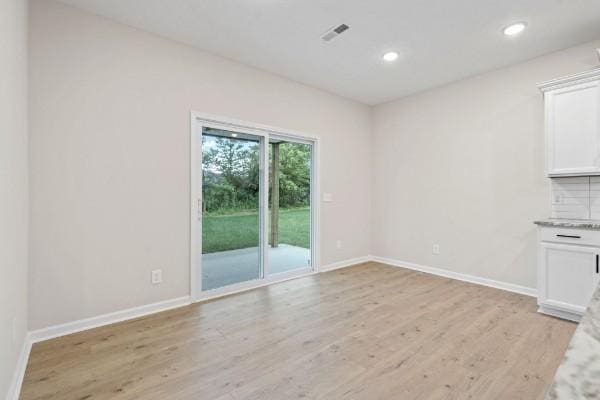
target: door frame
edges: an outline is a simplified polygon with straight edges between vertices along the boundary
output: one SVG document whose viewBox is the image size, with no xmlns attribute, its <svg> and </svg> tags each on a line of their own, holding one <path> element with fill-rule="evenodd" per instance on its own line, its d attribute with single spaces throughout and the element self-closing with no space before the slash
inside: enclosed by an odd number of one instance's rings
<svg viewBox="0 0 600 400">
<path fill-rule="evenodd" d="M 319 136 L 291 130 L 248 122 L 199 112 L 191 111 L 190 116 L 190 251 L 190 294 L 192 303 L 255 288 L 303 276 L 319 273 L 320 263 L 319 239 L 320 235 L 320 212 L 319 201 L 320 197 L 319 162 Z M 198 186 L 201 178 L 198 173 L 198 167 L 202 161 L 197 135 L 202 133 L 203 126 L 260 136 L 264 147 L 260 160 L 261 172 L 260 176 L 262 187 L 267 188 L 261 192 L 259 207 L 263 213 L 260 223 L 260 240 L 262 272 L 260 278 L 206 291 L 201 290 L 200 276 L 198 276 L 197 265 L 201 265 L 201 253 L 197 249 L 202 247 L 201 238 L 198 234 L 198 226 L 202 222 L 198 217 L 201 213 L 202 192 Z M 268 191 L 269 185 L 268 162 L 268 152 L 269 138 L 272 135 L 279 138 L 286 138 L 294 142 L 312 144 L 311 177 L 311 268 L 301 268 L 291 271 L 272 275 L 268 274 L 268 243 L 264 245 L 268 230 Z"/>
</svg>

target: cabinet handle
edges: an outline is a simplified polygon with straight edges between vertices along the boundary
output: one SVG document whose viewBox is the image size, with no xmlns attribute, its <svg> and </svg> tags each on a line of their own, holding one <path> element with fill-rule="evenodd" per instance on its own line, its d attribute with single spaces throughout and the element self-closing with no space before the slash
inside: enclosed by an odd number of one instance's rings
<svg viewBox="0 0 600 400">
<path fill-rule="evenodd" d="M 600 258 L 598 254 L 596 254 L 596 273 L 599 274 L 600 272 L 600 265 L 599 258 Z"/>
<path fill-rule="evenodd" d="M 571 238 L 580 239 L 581 237 L 582 236 L 574 235 L 570 235 L 559 234 L 555 235 L 558 237 Z"/>
</svg>

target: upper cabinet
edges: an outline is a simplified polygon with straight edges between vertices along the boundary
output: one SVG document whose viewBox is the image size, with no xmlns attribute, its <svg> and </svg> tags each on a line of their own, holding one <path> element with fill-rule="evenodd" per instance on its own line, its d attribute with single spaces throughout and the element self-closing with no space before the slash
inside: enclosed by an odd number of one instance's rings
<svg viewBox="0 0 600 400">
<path fill-rule="evenodd" d="M 579 74 L 542 83 L 538 87 L 544 92 L 545 104 L 546 156 L 546 172 L 549 177 L 561 176 L 600 175 L 600 68 Z"/>
</svg>

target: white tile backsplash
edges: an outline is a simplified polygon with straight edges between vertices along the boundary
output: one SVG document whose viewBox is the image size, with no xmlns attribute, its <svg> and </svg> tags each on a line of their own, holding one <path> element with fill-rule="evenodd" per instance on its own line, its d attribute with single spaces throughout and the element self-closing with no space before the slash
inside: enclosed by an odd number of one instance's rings
<svg viewBox="0 0 600 400">
<path fill-rule="evenodd" d="M 600 176 L 595 181 L 595 188 L 596 192 L 595 203 L 591 195 L 591 185 L 590 177 L 566 177 L 562 178 L 551 178 L 551 191 L 552 195 L 551 202 L 551 212 L 553 218 L 574 219 L 590 219 L 592 214 L 592 204 L 596 204 L 596 212 L 600 218 Z"/>
<path fill-rule="evenodd" d="M 590 218 L 596 220 L 600 219 L 600 177 L 596 176 L 592 176 L 594 177 L 590 177 Z"/>
</svg>

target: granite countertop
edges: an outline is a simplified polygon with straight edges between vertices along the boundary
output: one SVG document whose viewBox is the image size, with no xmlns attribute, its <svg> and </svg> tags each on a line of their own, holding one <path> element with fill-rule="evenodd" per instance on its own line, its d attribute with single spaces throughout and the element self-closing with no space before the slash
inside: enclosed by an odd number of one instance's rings
<svg viewBox="0 0 600 400">
<path fill-rule="evenodd" d="M 567 219 L 563 219 L 547 218 L 549 219 L 537 220 L 533 222 L 536 224 L 542 226 L 566 227 L 571 228 L 594 229 L 600 230 L 600 220 L 587 220 Z"/>
<path fill-rule="evenodd" d="M 555 379 L 546 396 L 546 400 L 565 400 L 600 399 L 600 285 L 596 290 L 586 312 L 578 326 L 568 347 L 564 357 L 555 375 Z"/>
</svg>

